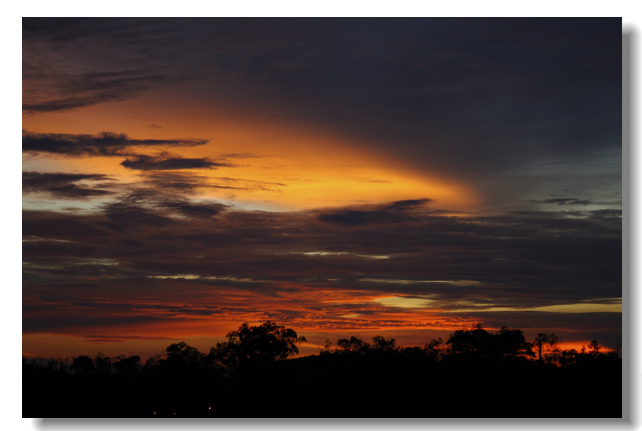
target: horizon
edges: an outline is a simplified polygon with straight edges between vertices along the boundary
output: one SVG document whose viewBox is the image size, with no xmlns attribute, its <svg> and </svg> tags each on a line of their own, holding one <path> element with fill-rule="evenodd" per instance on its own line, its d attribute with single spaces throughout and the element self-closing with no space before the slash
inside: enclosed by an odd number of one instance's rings
<svg viewBox="0 0 642 431">
<path fill-rule="evenodd" d="M 48 360 L 67 361 L 71 360 L 75 357 L 82 356 L 94 357 L 101 355 L 113 359 L 123 354 L 106 354 L 102 351 L 98 351 L 94 353 L 87 352 L 79 354 L 51 356 L 47 357 L 23 355 L 23 360 L 35 360 L 36 364 L 46 365 Z M 283 360 L 295 359 L 313 356 L 317 356 L 327 349 L 326 345 L 314 344 L 307 341 L 303 341 L 298 345 L 299 353 L 294 354 Z M 582 352 L 584 348 L 588 351 L 591 340 L 587 342 L 566 342 L 560 339 L 556 344 L 559 351 L 571 351 Z M 168 355 L 166 349 L 147 356 L 142 356 L 134 353 L 129 356 L 140 356 L 141 364 L 145 364 L 148 359 L 157 358 L 164 358 Z M 396 348 L 401 349 L 417 347 L 422 348 L 431 341 L 436 341 L 437 339 L 426 339 L 424 344 L 404 345 L 396 343 L 397 339 L 393 338 L 386 339 L 391 340 L 395 342 Z M 600 353 L 605 353 L 617 351 L 621 352 L 621 346 L 616 346 L 612 348 L 600 344 Z M 375 334 L 373 331 L 372 337 L 368 336 L 353 335 L 357 338 L 367 343 L 371 342 L 373 337 L 377 335 L 385 337 L 381 332 Z M 216 345 L 208 346 L 204 348 L 186 343 L 188 346 L 196 348 L 199 352 L 206 355 L 210 349 L 216 347 Z M 349 340 L 352 335 L 347 335 L 344 337 L 338 337 L 335 339 L 326 339 L 331 342 L 331 347 L 337 348 L 336 344 L 341 338 Z M 532 350 L 536 353 L 536 347 L 533 341 L 534 337 L 525 337 L 527 342 L 533 344 Z M 501 328 L 484 328 L 484 330 L 491 332 Z M 171 344 L 178 344 L 185 341 L 174 340 Z M 445 343 L 449 338 L 438 337 Z M 466 330 L 471 328 L 460 328 L 460 330 Z M 226 338 L 222 338 L 219 342 L 226 340 Z M 446 346 L 446 353 L 450 349 Z M 556 335 L 554 333 L 546 335 Z M 520 329 L 518 328 L 508 328 L 511 329 Z M 535 356 L 532 360 L 536 360 Z"/>
</svg>

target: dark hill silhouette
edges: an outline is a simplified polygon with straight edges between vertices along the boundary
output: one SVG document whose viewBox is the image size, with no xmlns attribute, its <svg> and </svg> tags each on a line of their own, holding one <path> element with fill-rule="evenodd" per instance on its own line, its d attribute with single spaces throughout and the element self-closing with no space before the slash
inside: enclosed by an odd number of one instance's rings
<svg viewBox="0 0 642 431">
<path fill-rule="evenodd" d="M 93 358 L 82 356 L 67 361 L 51 359 L 45 364 L 23 359 L 23 417 L 395 417 L 444 418 L 485 417 L 606 417 L 619 418 L 622 414 L 622 361 L 616 352 L 603 353 L 597 341 L 581 351 L 542 348 L 542 360 L 538 341 L 557 340 L 541 333 L 533 344 L 525 340 L 522 331 L 505 327 L 494 333 L 484 330 L 481 325 L 456 331 L 445 342 L 441 339 L 431 340 L 422 347 L 398 347 L 394 339 L 375 336 L 370 343 L 353 336 L 327 345 L 318 355 L 287 359 L 298 351 L 296 345 L 305 341 L 292 330 L 271 322 L 251 327 L 246 324 L 228 334 L 228 342 L 218 344 L 205 354 L 183 342 L 167 346 L 165 357 L 148 360 L 143 366 L 138 356 L 108 358 L 100 353 Z"/>
</svg>

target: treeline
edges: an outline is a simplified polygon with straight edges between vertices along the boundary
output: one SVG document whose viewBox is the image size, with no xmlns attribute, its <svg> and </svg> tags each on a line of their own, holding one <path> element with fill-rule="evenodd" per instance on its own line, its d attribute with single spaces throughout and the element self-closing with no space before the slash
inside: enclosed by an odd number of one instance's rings
<svg viewBox="0 0 642 431">
<path fill-rule="evenodd" d="M 298 353 L 298 344 L 307 341 L 292 330 L 271 322 L 256 326 L 243 325 L 205 353 L 182 342 L 168 346 L 165 355 L 148 359 L 144 364 L 138 356 L 118 356 L 112 359 L 101 354 L 39 364 L 23 358 L 23 417 L 445 417 L 622 417 L 622 382 L 621 359 L 616 351 L 604 353 L 596 340 L 580 351 L 560 349 L 555 334 L 540 334 L 531 342 L 526 341 L 522 331 L 505 327 L 496 332 L 488 332 L 480 325 L 456 331 L 447 340 L 433 339 L 421 347 L 398 347 L 395 340 L 376 335 L 369 343 L 355 336 L 332 343 L 329 339 L 319 355 L 284 360 Z"/>
</svg>

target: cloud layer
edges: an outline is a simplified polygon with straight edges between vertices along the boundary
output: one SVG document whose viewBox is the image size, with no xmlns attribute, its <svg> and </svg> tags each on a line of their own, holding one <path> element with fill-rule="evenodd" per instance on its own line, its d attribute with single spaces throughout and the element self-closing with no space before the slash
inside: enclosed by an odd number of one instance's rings
<svg viewBox="0 0 642 431">
<path fill-rule="evenodd" d="M 232 320 L 275 320 L 308 331 L 391 328 L 448 329 L 480 320 L 492 325 L 501 323 L 526 328 L 548 327 L 585 332 L 588 315 L 526 311 L 551 305 L 606 304 L 621 297 L 621 214 L 584 211 L 572 212 L 528 212 L 493 215 L 443 215 L 430 210 L 428 199 L 390 203 L 383 208 L 396 215 L 356 223 L 324 217 L 347 211 L 380 215 L 381 209 L 273 213 L 232 211 L 217 203 L 199 205 L 183 201 L 133 200 L 110 203 L 99 213 L 83 215 L 28 211 L 23 215 L 24 304 L 25 331 L 84 332 L 99 335 L 137 326 L 142 333 L 146 323 L 163 322 L 185 328 Z M 617 332 L 609 313 L 593 313 L 594 320 L 608 325 L 601 329 Z"/>
</svg>

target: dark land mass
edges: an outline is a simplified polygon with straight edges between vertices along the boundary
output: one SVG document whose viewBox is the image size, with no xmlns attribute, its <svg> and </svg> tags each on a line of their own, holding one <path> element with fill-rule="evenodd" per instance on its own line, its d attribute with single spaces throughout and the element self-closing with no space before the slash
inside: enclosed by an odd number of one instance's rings
<svg viewBox="0 0 642 431">
<path fill-rule="evenodd" d="M 480 326 L 455 332 L 447 341 L 434 340 L 422 347 L 396 348 L 394 340 L 374 336 L 372 345 L 357 338 L 339 340 L 335 347 L 329 346 L 318 355 L 286 360 L 297 351 L 296 344 L 306 340 L 292 332 L 269 322 L 257 327 L 242 327 L 228 334 L 229 342 L 218 343 L 207 355 L 183 343 L 170 345 L 164 358 L 151 358 L 143 366 L 137 356 L 112 358 L 79 356 L 71 361 L 51 360 L 46 365 L 23 359 L 23 417 L 70 418 L 196 417 L 227 418 L 466 418 L 622 418 L 622 361 L 617 352 L 602 353 L 596 341 L 581 352 L 555 349 L 555 339 L 543 334 L 533 343 L 526 342 L 521 331 L 505 328 L 493 335 Z"/>
</svg>

